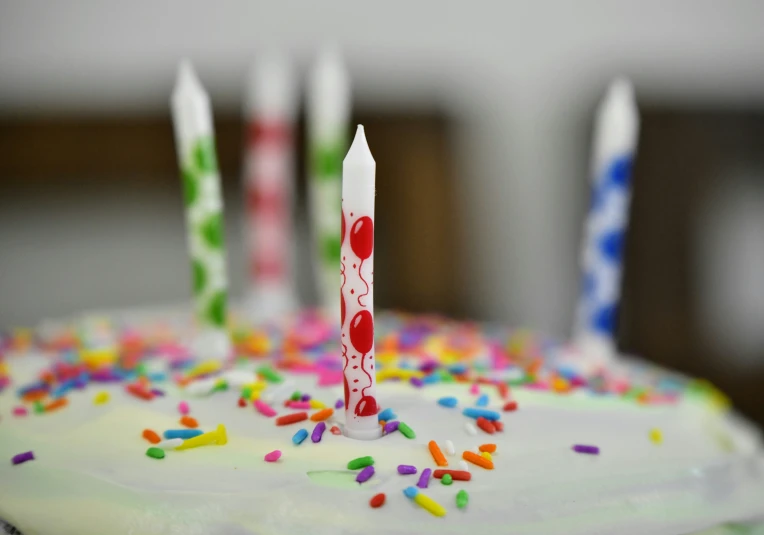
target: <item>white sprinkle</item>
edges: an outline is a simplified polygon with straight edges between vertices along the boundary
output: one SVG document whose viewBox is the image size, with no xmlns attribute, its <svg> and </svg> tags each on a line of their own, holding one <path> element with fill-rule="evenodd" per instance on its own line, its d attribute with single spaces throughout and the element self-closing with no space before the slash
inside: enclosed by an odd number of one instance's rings
<svg viewBox="0 0 764 535">
<path fill-rule="evenodd" d="M 185 441 L 181 438 L 172 438 L 174 439 L 169 439 L 162 441 L 154 446 L 164 450 L 171 450 L 176 448 L 180 446 Z"/>
<path fill-rule="evenodd" d="M 202 378 L 204 379 L 199 379 L 192 382 L 185 387 L 185 392 L 190 395 L 195 396 L 205 396 L 210 394 L 213 390 L 218 379 L 216 378 Z"/>
<path fill-rule="evenodd" d="M 446 453 L 450 456 L 456 455 L 455 454 L 455 448 L 453 443 L 450 439 L 445 441 L 445 445 Z"/>
<path fill-rule="evenodd" d="M 472 436 L 476 436 L 477 434 L 477 430 L 475 426 L 471 423 L 469 422 L 465 422 L 465 428 L 468 434 Z"/>
<path fill-rule="evenodd" d="M 465 471 L 469 471 L 468 463 L 466 461 L 462 460 L 460 460 L 458 464 L 459 470 Z"/>
</svg>

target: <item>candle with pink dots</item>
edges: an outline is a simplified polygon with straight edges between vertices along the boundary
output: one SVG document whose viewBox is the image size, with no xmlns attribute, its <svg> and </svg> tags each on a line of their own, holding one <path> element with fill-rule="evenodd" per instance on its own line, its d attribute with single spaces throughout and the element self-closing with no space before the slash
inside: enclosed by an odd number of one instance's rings
<svg viewBox="0 0 764 535">
<path fill-rule="evenodd" d="M 376 398 L 376 374 L 374 342 L 373 283 L 375 163 L 368 146 L 363 127 L 359 125 L 353 142 L 343 163 L 341 242 L 341 342 L 344 371 L 344 394 L 346 421 L 345 431 L 347 436 L 358 439 L 374 439 L 382 435 L 377 416 L 379 408 Z"/>
</svg>

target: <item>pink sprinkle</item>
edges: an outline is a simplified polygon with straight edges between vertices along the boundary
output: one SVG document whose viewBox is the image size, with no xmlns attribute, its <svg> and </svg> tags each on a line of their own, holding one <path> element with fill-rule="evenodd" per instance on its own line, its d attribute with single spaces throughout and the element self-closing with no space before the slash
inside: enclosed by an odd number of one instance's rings
<svg viewBox="0 0 764 535">
<path fill-rule="evenodd" d="M 525 388 L 533 390 L 540 390 L 544 391 L 549 389 L 548 385 L 546 383 L 542 382 L 536 382 L 534 383 L 529 383 L 524 385 Z"/>
<path fill-rule="evenodd" d="M 258 412 L 267 417 L 272 417 L 276 416 L 277 412 L 270 406 L 264 402 L 260 400 L 256 400 L 254 403 L 254 407 Z M 280 451 L 279 454 L 280 456 Z"/>
<path fill-rule="evenodd" d="M 19 416 L 25 416 L 29 413 L 28 412 L 26 408 L 22 406 L 18 406 L 13 408 L 13 415 L 18 417 Z"/>
<path fill-rule="evenodd" d="M 190 411 L 190 409 L 189 404 L 185 401 L 181 401 L 178 405 L 178 409 L 181 414 L 184 415 L 188 415 Z"/>
<path fill-rule="evenodd" d="M 278 461 L 282 454 L 283 453 L 279 450 L 274 450 L 264 456 L 264 460 L 267 462 L 274 462 Z"/>
<path fill-rule="evenodd" d="M 469 393 L 474 395 L 478 395 L 480 393 L 479 386 L 477 383 L 473 383 L 470 388 Z"/>
<path fill-rule="evenodd" d="M 344 375 L 340 369 L 339 371 L 322 371 L 319 373 L 318 386 L 332 386 L 342 384 Z"/>
<path fill-rule="evenodd" d="M 307 410 L 311 409 L 311 406 L 309 402 L 303 401 L 290 401 L 287 406 L 290 408 L 303 410 Z"/>
</svg>

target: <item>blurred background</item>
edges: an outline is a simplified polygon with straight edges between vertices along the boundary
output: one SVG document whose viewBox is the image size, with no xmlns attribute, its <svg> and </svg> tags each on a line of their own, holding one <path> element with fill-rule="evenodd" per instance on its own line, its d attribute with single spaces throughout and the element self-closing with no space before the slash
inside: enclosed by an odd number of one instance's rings
<svg viewBox="0 0 764 535">
<path fill-rule="evenodd" d="M 764 423 L 764 172 L 764 5 L 761 1 L 620 0 L 454 2 L 442 0 L 368 2 L 138 1 L 0 1 L 0 327 L 37 324 L 40 320 L 96 308 L 181 303 L 188 299 L 190 285 L 180 188 L 169 113 L 169 97 L 180 57 L 191 58 L 212 99 L 223 179 L 232 296 L 243 292 L 245 274 L 241 193 L 244 79 L 256 52 L 287 52 L 303 75 L 320 47 L 329 42 L 341 46 L 353 83 L 354 121 L 364 123 L 377 164 L 377 305 L 522 325 L 564 337 L 570 333 L 579 280 L 578 257 L 590 193 L 588 177 L 593 111 L 612 77 L 626 74 L 634 83 L 643 121 L 635 170 L 631 225 L 627 242 L 619 338 L 620 348 L 716 382 L 744 412 Z M 297 184 L 299 291 L 307 304 L 316 298 L 307 252 L 303 172 Z"/>
</svg>

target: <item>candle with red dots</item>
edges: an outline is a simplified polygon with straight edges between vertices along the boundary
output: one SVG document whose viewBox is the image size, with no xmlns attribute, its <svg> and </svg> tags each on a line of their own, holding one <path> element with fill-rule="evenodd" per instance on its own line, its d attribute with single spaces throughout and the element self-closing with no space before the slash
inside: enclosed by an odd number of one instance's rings
<svg viewBox="0 0 764 535">
<path fill-rule="evenodd" d="M 375 164 L 367 143 L 363 127 L 359 125 L 353 142 L 343 163 L 341 242 L 341 341 L 344 371 L 344 393 L 346 412 L 346 435 L 358 439 L 374 439 L 381 435 L 377 414 L 379 409 L 376 397 L 376 364 L 374 344 L 373 281 Z"/>
</svg>

